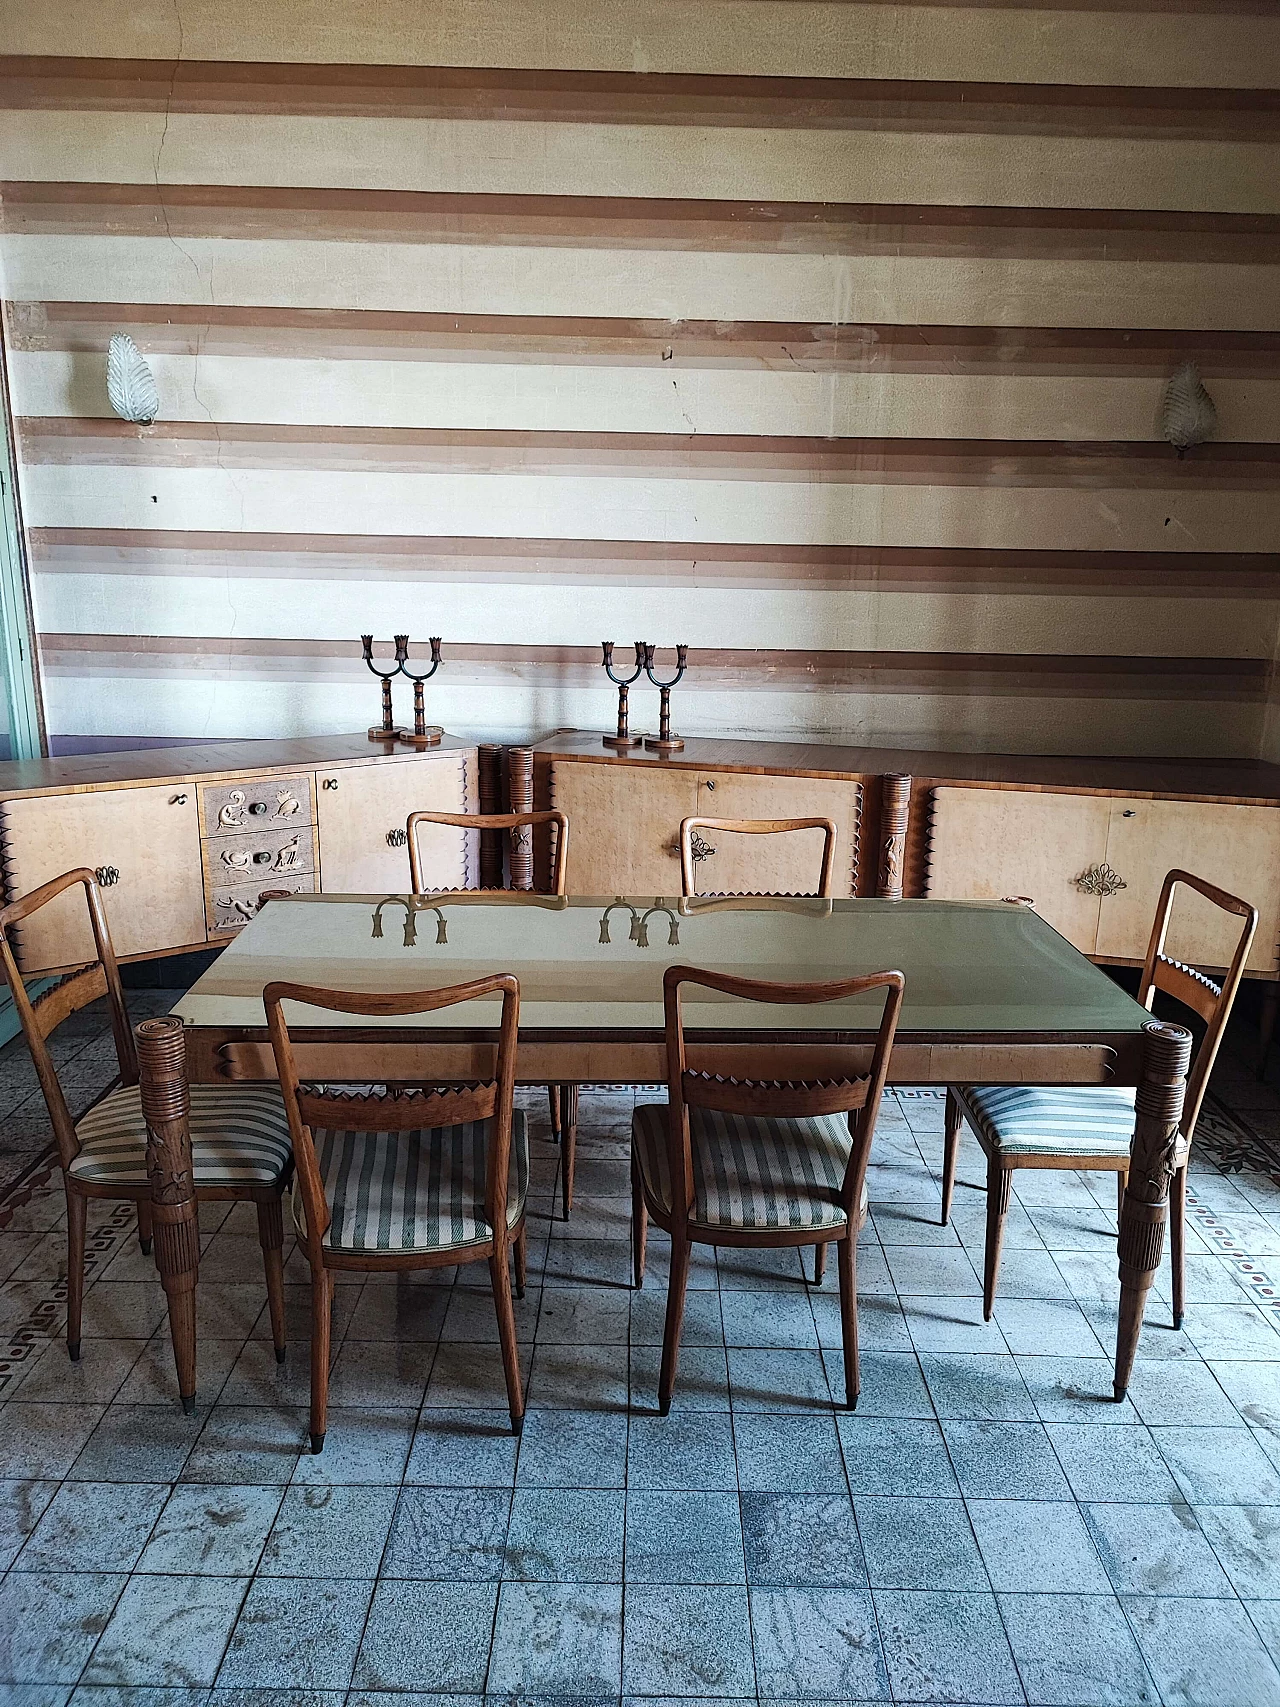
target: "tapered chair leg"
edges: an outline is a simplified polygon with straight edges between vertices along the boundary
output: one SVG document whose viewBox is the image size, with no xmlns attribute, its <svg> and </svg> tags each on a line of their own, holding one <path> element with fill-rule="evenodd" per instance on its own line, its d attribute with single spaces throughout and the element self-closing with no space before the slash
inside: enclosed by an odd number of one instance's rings
<svg viewBox="0 0 1280 1707">
<path fill-rule="evenodd" d="M 983 1317 L 988 1322 L 992 1317 L 1002 1253 L 1003 1238 L 1011 1185 L 1011 1170 L 1003 1167 L 997 1157 L 989 1157 L 988 1162 L 986 1243 L 985 1253 Z"/>
<path fill-rule="evenodd" d="M 949 1086 L 946 1093 L 945 1111 L 944 1161 L 942 1187 L 942 1201 L 940 1221 L 943 1226 L 948 1224 L 951 1210 L 958 1156 L 959 1141 L 963 1118 L 959 1103 Z"/>
<path fill-rule="evenodd" d="M 525 1406 L 520 1371 L 509 1270 L 505 1251 L 492 1255 L 489 1262 L 496 1310 L 504 1371 L 508 1396 L 512 1433 L 518 1435 L 521 1431 Z"/>
<path fill-rule="evenodd" d="M 662 1416 L 669 1414 L 672 1402 L 680 1345 L 690 1260 L 690 1242 L 684 1230 L 677 1228 L 673 1230 L 667 1304 L 659 1383 L 659 1409 Z"/>
<path fill-rule="evenodd" d="M 578 1087 L 574 1085 L 560 1086 L 562 1122 L 561 1127 L 562 1156 L 561 1161 L 563 1212 L 565 1222 L 569 1219 L 572 1206 L 576 1157 L 576 1129 L 578 1113 Z"/>
<path fill-rule="evenodd" d="M 547 1089 L 552 1135 L 555 1140 L 559 1141 L 561 1135 L 562 1117 L 562 1110 L 560 1090 L 560 1085 L 548 1084 Z"/>
<path fill-rule="evenodd" d="M 310 1439 L 313 1455 L 322 1452 L 326 1433 L 333 1291 L 333 1278 L 327 1271 L 313 1272 L 312 1280 L 311 1391 L 310 1422 Z"/>
<path fill-rule="evenodd" d="M 149 1198 L 138 1200 L 137 1207 L 139 1246 L 143 1255 L 152 1254 L 153 1228 L 152 1206 Z"/>
<path fill-rule="evenodd" d="M 283 1225 L 282 1202 L 278 1195 L 257 1203 L 259 1237 L 263 1255 L 274 1351 L 277 1363 L 284 1363 L 286 1354 L 285 1303 L 283 1265 Z"/>
<path fill-rule="evenodd" d="M 647 1246 L 648 1216 L 638 1162 L 633 1154 L 631 1173 L 632 1189 L 632 1236 L 633 1282 L 636 1289 L 641 1289 L 644 1280 Z"/>
<path fill-rule="evenodd" d="M 523 1300 L 525 1294 L 527 1279 L 527 1226 L 522 1223 L 513 1243 L 516 1282 L 515 1298 Z"/>
<path fill-rule="evenodd" d="M 1186 1202 L 1186 1166 L 1175 1171 L 1170 1181 L 1169 1208 L 1172 1313 L 1174 1329 L 1181 1329 L 1184 1317 L 1185 1285 L 1185 1224 Z"/>
<path fill-rule="evenodd" d="M 822 1286 L 825 1274 L 828 1248 L 826 1244 L 820 1244 L 815 1247 L 814 1264 L 814 1286 Z"/>
<path fill-rule="evenodd" d="M 838 1242 L 838 1269 L 845 1378 L 846 1406 L 850 1409 L 856 1409 L 860 1388 L 856 1278 L 856 1236 L 851 1228 L 846 1237 Z"/>
<path fill-rule="evenodd" d="M 67 1208 L 68 1243 L 67 1349 L 71 1362 L 79 1362 L 81 1355 L 82 1323 L 87 1217 L 87 1199 L 78 1192 L 68 1190 L 66 1194 Z"/>
</svg>

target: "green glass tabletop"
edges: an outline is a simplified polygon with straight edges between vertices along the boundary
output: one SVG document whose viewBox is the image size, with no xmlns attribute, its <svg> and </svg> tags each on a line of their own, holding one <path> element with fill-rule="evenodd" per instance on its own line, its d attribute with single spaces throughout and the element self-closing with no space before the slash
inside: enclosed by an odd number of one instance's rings
<svg viewBox="0 0 1280 1707">
<path fill-rule="evenodd" d="M 571 1034 L 661 1030 L 663 971 L 677 963 L 787 982 L 821 981 L 896 967 L 906 976 L 901 1032 L 1080 1037 L 1137 1033 L 1149 1015 L 1028 907 L 1006 903 L 758 898 L 712 900 L 576 898 L 473 894 L 446 898 L 303 896 L 268 903 L 174 1008 L 190 1025 L 221 1028 L 263 1026 L 262 988 L 277 980 L 362 992 L 432 989 L 496 971 L 514 971 L 521 983 L 521 1028 Z M 688 991 L 685 1023 L 697 1031 L 859 1031 L 873 1023 L 882 998 L 805 1008 L 747 1003 L 709 991 Z M 498 1004 L 477 1003 L 471 1008 L 384 1022 L 429 1027 L 492 1024 Z M 298 1008 L 287 1013 L 295 1023 L 341 1024 L 341 1016 Z"/>
</svg>

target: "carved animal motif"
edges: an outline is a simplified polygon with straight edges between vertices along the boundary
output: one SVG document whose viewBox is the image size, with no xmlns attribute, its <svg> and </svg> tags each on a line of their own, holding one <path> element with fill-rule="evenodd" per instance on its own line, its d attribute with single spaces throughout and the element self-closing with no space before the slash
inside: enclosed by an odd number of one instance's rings
<svg viewBox="0 0 1280 1707">
<path fill-rule="evenodd" d="M 281 817 L 290 817 L 296 814 L 300 809 L 300 802 L 290 791 L 286 790 L 277 794 L 278 805 L 275 815 Z"/>
<path fill-rule="evenodd" d="M 238 850 L 223 850 L 220 856 L 223 863 L 228 866 L 239 869 L 248 868 L 251 864 L 251 854 L 246 850 L 236 849 Z"/>
<path fill-rule="evenodd" d="M 277 853 L 273 869 L 278 870 L 290 869 L 296 866 L 299 856 L 299 837 L 295 836 L 291 841 L 281 846 Z"/>
<path fill-rule="evenodd" d="M 231 792 L 219 815 L 219 825 L 225 828 L 242 828 L 246 822 L 245 807 L 246 796 L 243 790 L 237 789 Z"/>
</svg>

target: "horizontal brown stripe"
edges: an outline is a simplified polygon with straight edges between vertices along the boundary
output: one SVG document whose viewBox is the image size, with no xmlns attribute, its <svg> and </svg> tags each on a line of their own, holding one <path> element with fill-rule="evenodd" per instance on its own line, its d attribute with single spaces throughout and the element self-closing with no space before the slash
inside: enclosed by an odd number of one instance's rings
<svg viewBox="0 0 1280 1707">
<path fill-rule="evenodd" d="M 497 473 L 873 484 L 903 484 L 1001 487 L 1148 488 L 1274 490 L 1280 485 L 1280 444 L 1207 443 L 1181 458 L 1165 443 L 877 438 L 817 438 L 788 436 L 339 427 L 249 423 L 170 422 L 142 428 L 116 418 L 22 417 L 16 422 L 23 459 L 30 465 L 376 470 L 381 473 Z"/>
<path fill-rule="evenodd" d="M 966 133 L 1267 140 L 1280 136 L 1280 91 L 824 78 L 331 64 L 0 56 L 0 107 L 21 109 L 405 118 Z"/>
<path fill-rule="evenodd" d="M 247 533 L 111 529 L 34 528 L 29 538 L 36 573 L 118 573 L 124 575 L 236 575 L 248 578 L 387 579 L 452 583 L 571 583 L 779 589 L 799 591 L 888 591 L 1118 595 L 1157 592 L 1160 596 L 1280 598 L 1280 554 L 1035 551 L 837 546 L 829 547 L 647 541 Z"/>
<path fill-rule="evenodd" d="M 1021 696 L 1037 698 L 1188 699 L 1258 703 L 1265 700 L 1269 666 L 1266 660 L 797 650 L 763 649 L 690 649 L 688 672 L 678 692 L 754 690 L 859 692 Z M 369 680 L 358 641 L 67 634 L 41 635 L 45 666 L 60 674 L 203 675 L 210 673 L 252 674 L 292 680 L 315 676 L 353 681 Z M 513 685 L 524 682 L 580 686 L 605 685 L 598 647 L 455 644 L 445 640 L 438 685 Z M 391 643 L 375 646 L 375 656 L 391 655 Z"/>
<path fill-rule="evenodd" d="M 622 366 L 669 362 L 673 368 L 797 368 L 803 371 L 1145 377 L 1164 377 L 1181 362 L 1192 358 L 1206 377 L 1280 378 L 1280 333 L 1071 328 L 926 326 L 753 321 L 680 321 L 619 318 L 427 313 L 250 306 L 34 301 L 8 304 L 11 348 L 24 351 L 104 352 L 113 332 L 128 331 L 146 352 L 324 359 L 452 361 Z"/>
<path fill-rule="evenodd" d="M 815 203 L 230 186 L 13 181 L 0 183 L 3 229 L 13 233 L 453 243 L 970 258 L 1265 263 L 1280 261 L 1280 216 L 1155 210 L 992 207 L 859 203 Z"/>
</svg>

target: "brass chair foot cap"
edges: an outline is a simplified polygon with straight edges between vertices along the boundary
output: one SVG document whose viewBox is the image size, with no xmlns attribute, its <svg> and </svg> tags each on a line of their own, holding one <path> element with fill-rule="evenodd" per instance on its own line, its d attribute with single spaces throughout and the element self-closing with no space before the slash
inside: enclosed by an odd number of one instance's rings
<svg viewBox="0 0 1280 1707">
<path fill-rule="evenodd" d="M 322 1452 L 326 1436 L 324 1432 L 317 1433 L 313 1432 L 310 1437 L 311 1450 L 313 1455 L 318 1455 Z"/>
<path fill-rule="evenodd" d="M 181 1402 L 184 1414 L 189 1415 L 194 1415 L 196 1408 L 196 1397 L 194 1393 L 189 1395 L 181 1395 Z"/>
<path fill-rule="evenodd" d="M 72 1363 L 78 1363 L 81 1358 L 81 1341 L 67 1341 L 67 1349 L 69 1358 Z"/>
<path fill-rule="evenodd" d="M 275 1347 L 275 1358 L 278 1365 L 282 1365 L 286 1362 L 287 1348 L 283 1346 Z"/>
</svg>

